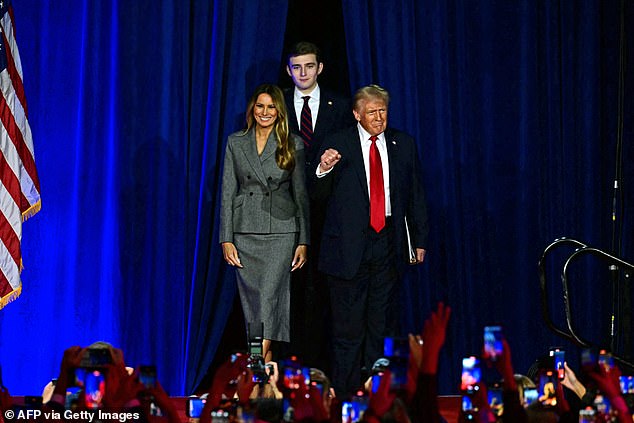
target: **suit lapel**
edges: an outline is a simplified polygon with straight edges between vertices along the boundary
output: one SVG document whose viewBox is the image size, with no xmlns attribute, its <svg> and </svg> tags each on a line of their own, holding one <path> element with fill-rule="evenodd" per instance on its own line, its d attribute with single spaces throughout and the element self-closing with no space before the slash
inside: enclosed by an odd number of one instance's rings
<svg viewBox="0 0 634 423">
<path fill-rule="evenodd" d="M 355 170 L 365 198 L 369 204 L 368 184 L 366 174 L 359 134 L 357 126 L 354 126 L 350 128 L 349 136 L 347 137 L 350 141 L 346 146 L 349 150 L 348 154 L 350 158 L 351 165 Z"/>
<path fill-rule="evenodd" d="M 333 104 L 332 100 L 328 97 L 324 91 L 322 90 L 319 104 L 319 108 L 318 112 L 317 119 L 313 133 L 313 137 L 317 139 L 321 139 L 322 133 L 322 128 L 327 128 L 331 126 L 331 122 L 333 118 Z"/>
<path fill-rule="evenodd" d="M 277 149 L 277 141 L 276 136 L 274 131 L 272 131 L 268 139 L 264 149 L 260 158 L 260 161 L 262 164 L 273 156 Z"/>
<path fill-rule="evenodd" d="M 257 153 L 257 149 L 255 137 L 255 131 L 251 130 L 247 135 L 245 141 L 242 145 L 242 149 L 247 161 L 252 168 L 257 178 L 265 185 L 267 184 L 262 165 L 260 156 Z M 269 137 L 269 138 L 262 154 L 262 162 L 264 159 L 264 155 L 271 146 L 271 144 L 276 145 L 273 131 Z M 273 147 L 273 151 L 275 151 L 275 147 Z"/>
<path fill-rule="evenodd" d="M 400 191 L 396 187 L 398 184 L 399 169 L 398 162 L 399 164 L 398 153 L 398 141 L 393 131 L 388 128 L 385 132 L 385 138 L 388 155 L 389 169 L 389 173 L 390 195 L 392 197 Z M 395 200 L 391 198 L 391 204 L 395 204 Z"/>
<path fill-rule="evenodd" d="M 289 124 L 290 128 L 289 129 L 293 132 L 299 133 L 298 119 L 296 114 L 294 100 L 294 89 L 289 89 L 285 94 L 285 98 L 288 117 Z"/>
</svg>

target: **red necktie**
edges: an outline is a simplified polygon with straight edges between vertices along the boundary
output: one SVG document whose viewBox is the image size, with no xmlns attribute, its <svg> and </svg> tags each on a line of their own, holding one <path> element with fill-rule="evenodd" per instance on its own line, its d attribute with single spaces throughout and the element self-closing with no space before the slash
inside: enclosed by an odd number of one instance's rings
<svg viewBox="0 0 634 423">
<path fill-rule="evenodd" d="M 385 227 L 385 196 L 383 176 L 382 162 L 376 142 L 378 136 L 371 136 L 370 139 L 372 143 L 370 147 L 369 157 L 370 167 L 370 226 L 378 233 Z"/>
<path fill-rule="evenodd" d="M 310 96 L 303 96 L 304 103 L 301 112 L 300 119 L 301 123 L 300 128 L 300 134 L 306 146 L 309 146 L 312 140 L 313 131 L 312 120 L 312 115 L 311 110 L 308 103 Z"/>
</svg>

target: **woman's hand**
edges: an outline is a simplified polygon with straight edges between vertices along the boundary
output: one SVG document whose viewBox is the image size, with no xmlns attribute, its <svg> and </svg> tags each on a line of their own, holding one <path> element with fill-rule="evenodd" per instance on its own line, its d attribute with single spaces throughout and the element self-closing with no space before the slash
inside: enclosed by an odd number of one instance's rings
<svg viewBox="0 0 634 423">
<path fill-rule="evenodd" d="M 307 259 L 307 245 L 298 245 L 295 251 L 294 257 L 292 263 L 292 267 L 291 271 L 295 271 L 297 269 L 301 268 L 306 263 Z"/>
<path fill-rule="evenodd" d="M 240 261 L 237 250 L 234 244 L 230 242 L 223 242 L 222 247 L 224 260 L 230 265 L 242 268 L 243 266 Z"/>
</svg>

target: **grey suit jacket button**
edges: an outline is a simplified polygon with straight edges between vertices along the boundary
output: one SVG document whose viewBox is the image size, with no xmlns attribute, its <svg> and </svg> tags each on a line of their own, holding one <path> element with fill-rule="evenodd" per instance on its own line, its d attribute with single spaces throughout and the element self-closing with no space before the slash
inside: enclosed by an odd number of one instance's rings
<svg viewBox="0 0 634 423">
<path fill-rule="evenodd" d="M 272 177 L 270 176 L 267 178 L 270 182 L 272 179 Z"/>
<path fill-rule="evenodd" d="M 268 191 L 265 195 L 268 197 L 269 195 Z"/>
<path fill-rule="evenodd" d="M 249 195 L 252 196 L 253 196 L 253 192 L 250 192 Z"/>
<path fill-rule="evenodd" d="M 251 175 L 247 175 L 247 179 L 251 179 Z"/>
</svg>

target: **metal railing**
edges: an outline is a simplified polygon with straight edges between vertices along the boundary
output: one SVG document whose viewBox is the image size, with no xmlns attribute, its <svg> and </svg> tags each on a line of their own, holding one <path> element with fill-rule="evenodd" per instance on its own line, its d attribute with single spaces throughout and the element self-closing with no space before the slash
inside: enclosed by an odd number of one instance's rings
<svg viewBox="0 0 634 423">
<path fill-rule="evenodd" d="M 588 348 L 597 346 L 579 336 L 575 329 L 573 322 L 570 300 L 570 292 L 568 276 L 572 263 L 580 257 L 589 255 L 597 257 L 610 265 L 611 270 L 621 269 L 625 272 L 634 272 L 634 265 L 601 250 L 589 246 L 577 240 L 563 237 L 557 239 L 547 246 L 539 260 L 538 267 L 541 297 L 542 313 L 543 318 L 549 329 L 559 336 L 583 348 Z M 561 274 L 562 290 L 566 326 L 565 330 L 556 326 L 552 319 L 549 304 L 549 293 L 547 284 L 546 267 L 547 255 L 560 247 L 572 247 L 574 250 L 565 261 Z M 632 363 L 612 351 L 613 357 L 623 365 L 634 369 L 634 363 Z"/>
</svg>

